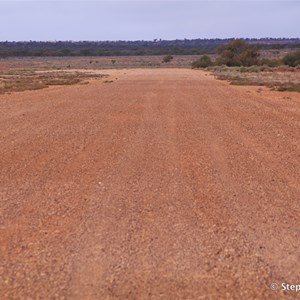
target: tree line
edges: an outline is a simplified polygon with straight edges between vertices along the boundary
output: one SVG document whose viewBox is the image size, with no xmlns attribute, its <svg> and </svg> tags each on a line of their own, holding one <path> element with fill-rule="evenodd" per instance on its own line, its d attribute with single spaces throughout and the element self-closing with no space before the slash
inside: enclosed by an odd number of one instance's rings
<svg viewBox="0 0 300 300">
<path fill-rule="evenodd" d="M 225 45 L 236 40 L 232 38 L 230 39 L 199 39 L 167 40 L 156 39 L 152 41 L 82 41 L 76 42 L 72 41 L 40 42 L 36 41 L 20 42 L 0 42 L 0 57 L 12 57 L 35 56 L 41 57 L 46 56 L 121 56 L 164 55 L 191 55 L 216 54 L 221 46 Z M 263 39 L 241 39 L 245 42 L 256 47 L 258 49 L 271 49 L 294 48 L 300 48 L 300 39 L 278 39 L 267 38 Z"/>
</svg>

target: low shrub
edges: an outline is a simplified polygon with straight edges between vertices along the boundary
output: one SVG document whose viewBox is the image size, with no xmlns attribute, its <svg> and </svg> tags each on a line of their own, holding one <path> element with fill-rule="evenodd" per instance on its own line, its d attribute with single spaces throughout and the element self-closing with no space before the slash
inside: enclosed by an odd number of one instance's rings
<svg viewBox="0 0 300 300">
<path fill-rule="evenodd" d="M 296 67 L 296 66 L 300 65 L 300 50 L 298 51 L 297 51 L 293 53 L 287 55 L 282 59 L 283 63 L 287 65 L 292 67 Z"/>
<path fill-rule="evenodd" d="M 162 61 L 163 63 L 167 63 L 171 61 L 172 59 L 173 61 L 173 56 L 171 55 L 168 55 L 164 56 Z"/>
<path fill-rule="evenodd" d="M 192 63 L 192 67 L 193 69 L 198 68 L 205 68 L 209 67 L 213 65 L 213 63 L 210 58 L 209 56 L 205 55 L 204 55 L 199 59 L 197 60 Z"/>
</svg>

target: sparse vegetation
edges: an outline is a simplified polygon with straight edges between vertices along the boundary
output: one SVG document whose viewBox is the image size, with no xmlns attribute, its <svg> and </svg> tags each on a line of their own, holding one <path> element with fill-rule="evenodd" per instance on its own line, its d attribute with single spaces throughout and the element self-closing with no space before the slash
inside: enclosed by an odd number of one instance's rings
<svg viewBox="0 0 300 300">
<path fill-rule="evenodd" d="M 271 59 L 267 58 L 259 59 L 258 56 L 259 56 L 257 48 L 246 43 L 245 41 L 237 39 L 226 45 L 222 45 L 218 50 L 219 55 L 214 63 L 210 59 L 210 57 L 205 55 L 192 63 L 192 68 L 209 68 L 218 79 L 230 81 L 231 84 L 238 85 L 249 85 L 266 86 L 279 91 L 295 91 L 300 92 L 300 72 L 295 68 L 300 65 L 300 50 L 287 55 L 282 59 L 275 58 Z M 290 67 L 281 66 L 284 64 Z"/>
<path fill-rule="evenodd" d="M 88 82 L 82 80 L 88 80 L 94 78 L 102 78 L 107 75 L 85 73 L 83 72 L 39 72 L 23 70 L 13 71 L 0 73 L 0 94 L 12 92 L 18 92 L 28 90 L 33 90 L 42 89 L 48 87 L 52 85 L 70 85 L 80 83 L 86 84 Z"/>
<path fill-rule="evenodd" d="M 287 67 L 283 68 L 273 68 L 266 66 L 237 67 L 217 66 L 209 68 L 212 72 L 218 79 L 223 80 L 228 80 L 231 84 L 236 85 L 248 85 L 265 86 L 275 90 L 282 91 L 300 91 L 300 72 L 295 72 L 295 69 Z"/>
</svg>

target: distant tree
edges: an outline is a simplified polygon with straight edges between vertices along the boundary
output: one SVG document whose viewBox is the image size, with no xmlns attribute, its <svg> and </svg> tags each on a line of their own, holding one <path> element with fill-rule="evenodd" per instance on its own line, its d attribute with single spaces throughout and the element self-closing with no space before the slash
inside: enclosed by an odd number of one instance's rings
<svg viewBox="0 0 300 300">
<path fill-rule="evenodd" d="M 293 53 L 291 53 L 287 55 L 282 59 L 283 63 L 289 66 L 294 67 L 298 65 L 300 65 L 300 50 L 298 51 L 297 51 Z"/>
<path fill-rule="evenodd" d="M 113 59 L 111 60 L 112 64 L 115 64 L 117 62 L 115 61 L 117 60 Z"/>
<path fill-rule="evenodd" d="M 202 55 L 204 56 L 201 56 L 201 58 L 197 60 L 192 63 L 192 68 L 206 68 L 213 65 L 213 63 L 210 58 L 210 57 L 206 55 Z"/>
<path fill-rule="evenodd" d="M 173 56 L 171 55 L 168 55 L 164 56 L 164 57 L 162 61 L 163 63 L 167 63 L 171 61 L 173 58 Z"/>
<path fill-rule="evenodd" d="M 259 56 L 257 48 L 248 44 L 240 39 L 236 39 L 228 44 L 221 46 L 218 50 L 219 57 L 217 59 L 217 64 L 221 65 L 223 64 L 229 66 L 249 66 L 254 65 L 258 63 L 258 56 Z"/>
</svg>

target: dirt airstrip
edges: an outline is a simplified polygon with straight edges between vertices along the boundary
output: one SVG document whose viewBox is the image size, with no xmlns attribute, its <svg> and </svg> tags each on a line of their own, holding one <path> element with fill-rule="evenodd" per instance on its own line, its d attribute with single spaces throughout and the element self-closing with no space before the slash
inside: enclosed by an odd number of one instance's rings
<svg viewBox="0 0 300 300">
<path fill-rule="evenodd" d="M 184 69 L 138 69 L 134 70 L 107 70 L 111 80 L 92 80 L 89 84 L 53 87 L 46 89 L 0 96 L 0 299 L 269 299 L 296 298 L 297 292 L 271 291 L 270 283 L 300 284 L 300 97 L 300 93 L 276 92 L 262 88 L 230 86 L 227 82 L 216 80 L 206 72 Z"/>
</svg>

